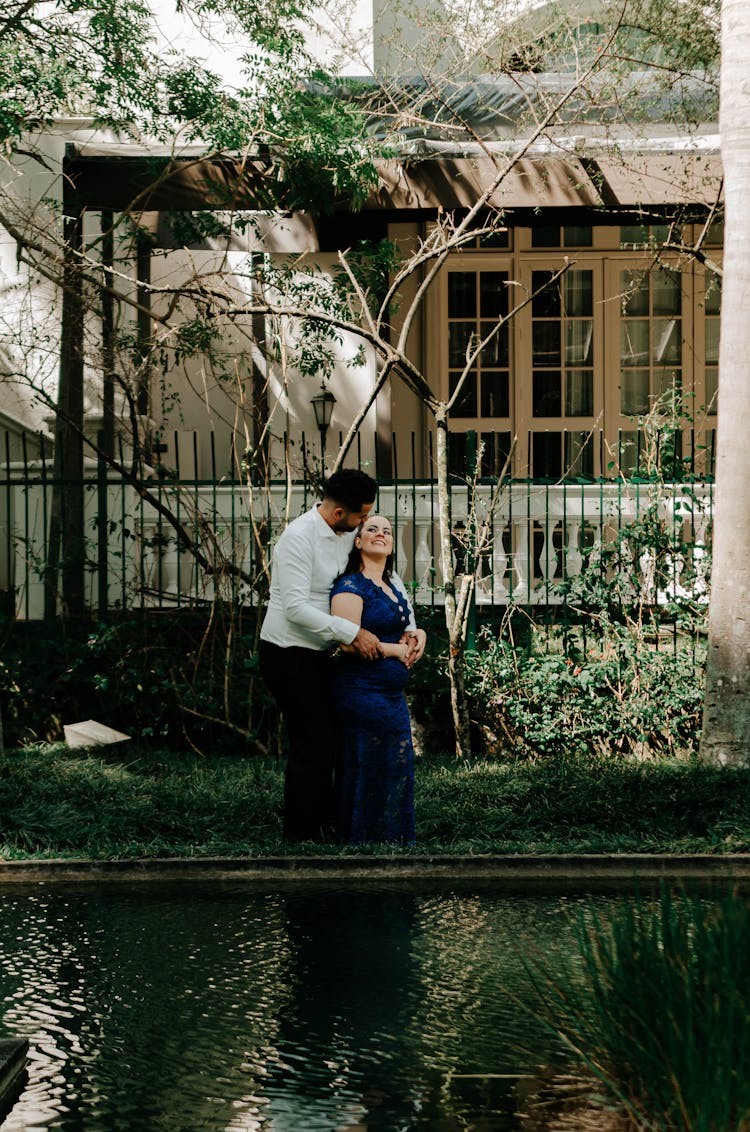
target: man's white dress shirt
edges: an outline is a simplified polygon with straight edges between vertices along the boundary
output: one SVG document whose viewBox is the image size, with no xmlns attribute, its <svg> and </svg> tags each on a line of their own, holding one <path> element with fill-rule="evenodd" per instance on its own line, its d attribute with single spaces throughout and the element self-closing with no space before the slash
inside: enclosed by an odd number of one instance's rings
<svg viewBox="0 0 750 1132">
<path fill-rule="evenodd" d="M 278 540 L 272 556 L 272 577 L 268 607 L 261 631 L 261 639 L 282 647 L 304 647 L 320 651 L 338 643 L 351 644 L 360 628 L 358 624 L 330 613 L 330 591 L 334 581 L 344 569 L 353 546 L 356 532 L 336 533 L 320 514 L 316 505 L 289 524 Z M 390 579 L 405 597 L 410 613 L 409 632 L 416 628 L 413 611 L 406 595 L 403 583 L 394 573 Z"/>
</svg>

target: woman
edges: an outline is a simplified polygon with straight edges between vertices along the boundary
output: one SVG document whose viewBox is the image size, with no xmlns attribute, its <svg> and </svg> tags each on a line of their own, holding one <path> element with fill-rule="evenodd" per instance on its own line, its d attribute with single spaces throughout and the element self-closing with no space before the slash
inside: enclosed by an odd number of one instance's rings
<svg viewBox="0 0 750 1132">
<path fill-rule="evenodd" d="M 393 535 L 390 521 L 381 515 L 370 515 L 361 526 L 345 571 L 332 586 L 331 612 L 361 625 L 380 638 L 381 657 L 372 661 L 361 660 L 354 652 L 343 647 L 335 675 L 335 702 L 342 742 L 338 782 L 340 833 L 349 844 L 380 842 L 415 843 L 413 787 L 413 748 L 410 721 L 404 691 L 410 672 L 406 665 L 408 646 L 400 641 L 409 622 L 410 610 L 406 595 L 393 578 Z"/>
</svg>

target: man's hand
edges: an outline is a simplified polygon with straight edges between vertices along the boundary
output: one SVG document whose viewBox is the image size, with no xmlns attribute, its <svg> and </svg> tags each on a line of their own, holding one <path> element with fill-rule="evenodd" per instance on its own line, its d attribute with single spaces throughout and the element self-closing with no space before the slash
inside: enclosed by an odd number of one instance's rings
<svg viewBox="0 0 750 1132">
<path fill-rule="evenodd" d="M 364 628 L 360 628 L 355 638 L 351 643 L 355 651 L 365 660 L 372 660 L 377 658 L 381 655 L 380 648 L 380 641 L 376 636 Z"/>
<path fill-rule="evenodd" d="M 426 632 L 421 629 L 404 633 L 400 641 L 407 644 L 407 655 L 404 662 L 408 668 L 412 667 L 417 661 L 421 659 L 424 653 L 426 644 Z"/>
</svg>

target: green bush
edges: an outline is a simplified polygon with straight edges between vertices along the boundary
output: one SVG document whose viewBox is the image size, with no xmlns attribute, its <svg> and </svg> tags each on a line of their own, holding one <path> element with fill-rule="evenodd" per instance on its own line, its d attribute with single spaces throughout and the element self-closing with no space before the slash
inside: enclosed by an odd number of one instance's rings
<svg viewBox="0 0 750 1132">
<path fill-rule="evenodd" d="M 702 707 L 702 675 L 691 648 L 654 647 L 635 634 L 630 626 L 610 623 L 607 632 L 584 648 L 569 637 L 545 635 L 546 652 L 539 646 L 540 632 L 529 649 L 520 650 L 487 628 L 481 633 L 478 650 L 467 654 L 467 683 L 475 719 L 498 753 L 520 756 L 622 752 L 649 755 L 691 753 L 697 749 Z"/>
<path fill-rule="evenodd" d="M 540 998 L 539 1013 L 598 1084 L 604 1104 L 616 1104 L 642 1132 L 746 1132 L 750 1127 L 750 906 L 737 896 L 711 900 L 686 895 L 673 896 L 665 889 L 656 908 L 643 898 L 623 902 L 622 908 L 604 923 L 592 909 L 581 916 L 578 932 L 582 965 L 549 975 L 539 959 L 532 964 L 532 973 Z"/>
<path fill-rule="evenodd" d="M 210 614 L 181 613 L 132 614 L 100 624 L 14 624 L 7 629 L 0 666 L 0 702 L 8 747 L 36 741 L 55 741 L 62 738 L 63 724 L 93 717 L 144 742 L 211 749 L 217 744 L 240 751 L 250 749 L 242 734 L 265 741 L 277 721 L 260 680 L 253 679 L 254 615 L 244 625 L 236 613 L 214 608 Z"/>
</svg>

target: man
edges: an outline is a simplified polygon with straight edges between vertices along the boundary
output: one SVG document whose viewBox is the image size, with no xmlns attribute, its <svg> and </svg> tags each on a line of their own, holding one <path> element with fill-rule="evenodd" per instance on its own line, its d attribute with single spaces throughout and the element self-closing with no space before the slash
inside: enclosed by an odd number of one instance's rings
<svg viewBox="0 0 750 1132">
<path fill-rule="evenodd" d="M 374 503 L 377 485 L 369 475 L 354 469 L 342 469 L 325 481 L 323 501 L 290 523 L 280 537 L 273 554 L 271 590 L 266 616 L 261 630 L 260 670 L 286 722 L 289 744 L 284 796 L 283 836 L 290 841 L 323 840 L 333 831 L 335 810 L 333 784 L 338 739 L 332 701 L 332 653 L 337 643 L 351 645 L 366 662 L 379 657 L 379 641 L 373 634 L 353 622 L 330 614 L 330 588 L 345 566 L 359 525 L 365 520 Z M 410 664 L 423 655 L 426 635 L 416 628 L 412 612 L 407 632 Z"/>
</svg>

